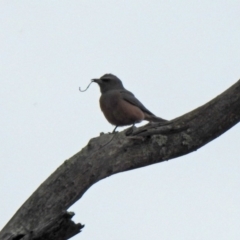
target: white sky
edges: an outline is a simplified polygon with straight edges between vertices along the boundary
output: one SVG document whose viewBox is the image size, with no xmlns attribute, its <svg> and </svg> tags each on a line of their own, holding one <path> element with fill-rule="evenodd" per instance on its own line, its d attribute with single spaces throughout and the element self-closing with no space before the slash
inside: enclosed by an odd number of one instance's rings
<svg viewBox="0 0 240 240">
<path fill-rule="evenodd" d="M 79 93 L 78 86 L 85 88 L 91 79 L 111 72 L 122 79 L 126 88 L 133 92 L 144 104 L 150 110 L 160 117 L 171 119 L 179 116 L 205 103 L 229 87 L 240 78 L 240 4 L 239 0 L 221 1 L 189 1 L 134 0 L 128 1 L 115 0 L 75 1 L 33 1 L 1 0 L 0 5 L 0 157 L 0 230 L 15 212 L 32 193 L 56 168 L 86 145 L 90 138 L 98 136 L 100 132 L 111 132 L 113 128 L 104 118 L 99 108 L 98 100 L 100 93 L 97 85 L 92 84 L 87 92 Z M 82 199 L 69 209 L 77 214 L 73 219 L 86 225 L 82 233 L 73 238 L 88 240 L 96 239 L 113 240 L 131 239 L 146 240 L 194 240 L 238 240 L 240 235 L 240 207 L 239 176 L 240 162 L 239 149 L 240 127 L 237 126 L 196 152 L 171 161 L 116 175 L 99 182 L 87 191 Z"/>
</svg>

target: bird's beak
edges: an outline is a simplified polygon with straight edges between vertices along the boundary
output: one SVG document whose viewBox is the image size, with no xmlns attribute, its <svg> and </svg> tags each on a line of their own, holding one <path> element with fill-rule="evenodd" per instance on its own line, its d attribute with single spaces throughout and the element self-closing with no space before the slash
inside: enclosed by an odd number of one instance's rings
<svg viewBox="0 0 240 240">
<path fill-rule="evenodd" d="M 100 79 L 93 79 L 90 81 L 100 84 L 102 83 L 102 80 Z"/>
</svg>

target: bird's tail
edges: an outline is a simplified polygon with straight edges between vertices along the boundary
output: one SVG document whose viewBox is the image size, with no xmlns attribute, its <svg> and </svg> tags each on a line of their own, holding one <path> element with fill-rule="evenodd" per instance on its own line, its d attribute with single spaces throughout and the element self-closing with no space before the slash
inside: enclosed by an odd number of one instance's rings
<svg viewBox="0 0 240 240">
<path fill-rule="evenodd" d="M 154 115 L 150 115 L 145 113 L 145 120 L 152 122 L 156 122 L 163 123 L 168 122 L 168 120 L 163 119 Z"/>
</svg>

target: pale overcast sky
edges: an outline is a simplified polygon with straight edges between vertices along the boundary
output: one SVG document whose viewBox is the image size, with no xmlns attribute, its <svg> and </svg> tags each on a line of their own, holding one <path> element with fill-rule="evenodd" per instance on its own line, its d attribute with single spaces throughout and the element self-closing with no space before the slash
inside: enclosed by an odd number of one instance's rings
<svg viewBox="0 0 240 240">
<path fill-rule="evenodd" d="M 32 193 L 56 168 L 86 145 L 90 138 L 98 136 L 100 132 L 110 132 L 114 128 L 105 119 L 100 111 L 98 101 L 100 94 L 98 86 L 93 83 L 85 94 L 78 91 L 79 86 L 85 88 L 92 79 L 111 72 L 121 78 L 126 88 L 133 92 L 144 104 L 150 110 L 162 118 L 172 119 L 196 108 L 210 100 L 235 83 L 240 77 L 240 0 L 189 1 L 133 0 L 128 1 L 116 0 L 47 1 L 1 0 L 0 5 L 0 142 L 0 230 L 22 204 Z M 152 240 L 160 239 L 165 240 L 238 240 L 240 235 L 240 157 L 239 150 L 240 128 L 238 124 L 222 136 L 195 152 L 177 159 L 136 170 L 118 174 L 99 182 L 89 189 L 82 198 L 69 209 L 76 213 L 74 220 L 86 225 L 82 233 L 73 238 L 85 240 L 121 240 L 125 239 Z"/>
</svg>

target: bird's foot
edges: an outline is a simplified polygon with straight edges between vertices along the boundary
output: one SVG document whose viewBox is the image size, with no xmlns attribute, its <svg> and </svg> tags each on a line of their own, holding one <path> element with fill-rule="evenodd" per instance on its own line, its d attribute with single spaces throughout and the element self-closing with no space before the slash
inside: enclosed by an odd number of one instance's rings
<svg viewBox="0 0 240 240">
<path fill-rule="evenodd" d="M 136 130 L 136 128 L 134 124 L 128 129 L 127 130 L 125 133 L 126 137 L 127 136 L 131 135 L 134 131 L 135 128 Z"/>
</svg>

